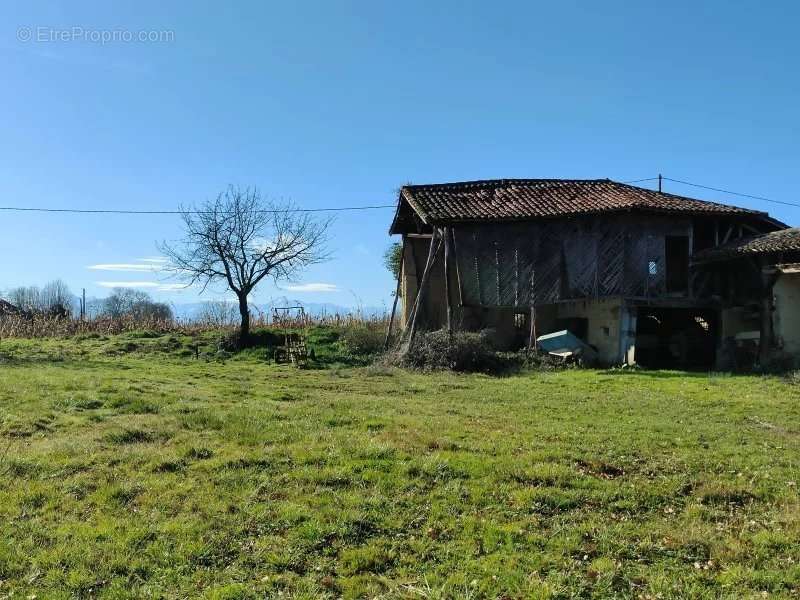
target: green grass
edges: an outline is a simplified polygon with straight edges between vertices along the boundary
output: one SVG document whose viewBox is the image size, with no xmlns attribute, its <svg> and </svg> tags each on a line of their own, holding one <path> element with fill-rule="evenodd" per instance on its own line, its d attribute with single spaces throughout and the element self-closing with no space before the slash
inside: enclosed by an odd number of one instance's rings
<svg viewBox="0 0 800 600">
<path fill-rule="evenodd" d="M 195 360 L 187 349 L 194 341 L 175 336 L 127 336 L 41 341 L 2 340 L 0 352 L 0 597 L 208 598 L 315 597 L 502 598 L 555 597 L 708 598 L 791 597 L 800 591 L 800 386 L 780 378 L 653 372 L 561 371 L 494 378 L 482 375 L 419 374 L 373 367 L 296 368 L 267 364 L 253 350 L 231 360 Z"/>
</svg>

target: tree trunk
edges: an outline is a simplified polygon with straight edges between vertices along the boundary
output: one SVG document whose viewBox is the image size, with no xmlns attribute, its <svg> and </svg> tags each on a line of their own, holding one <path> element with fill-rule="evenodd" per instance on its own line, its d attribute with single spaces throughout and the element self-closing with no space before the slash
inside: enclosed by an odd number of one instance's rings
<svg viewBox="0 0 800 600">
<path fill-rule="evenodd" d="M 240 339 L 243 344 L 249 336 L 250 330 L 250 315 L 248 305 L 247 294 L 241 294 L 239 297 L 239 309 L 241 318 L 240 333 Z"/>
</svg>

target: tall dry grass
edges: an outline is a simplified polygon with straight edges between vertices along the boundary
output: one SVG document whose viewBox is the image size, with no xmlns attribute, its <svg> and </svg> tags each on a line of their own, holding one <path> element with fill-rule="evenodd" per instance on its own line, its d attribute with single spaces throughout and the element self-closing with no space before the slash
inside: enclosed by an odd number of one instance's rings
<svg viewBox="0 0 800 600">
<path fill-rule="evenodd" d="M 129 332 L 146 330 L 161 333 L 174 333 L 190 335 L 208 331 L 234 330 L 237 325 L 235 321 L 225 324 L 205 319 L 172 319 L 136 318 L 129 316 L 114 318 L 103 316 L 82 319 L 41 315 L 28 316 L 0 314 L 0 338 L 28 338 L 69 337 L 88 334 L 115 335 Z M 318 326 L 342 328 L 367 327 L 371 329 L 385 328 L 387 321 L 386 316 L 376 315 L 366 315 L 359 313 L 343 314 L 292 316 L 276 320 L 270 315 L 263 313 L 256 313 L 251 318 L 251 328 L 287 328 L 298 329 Z"/>
</svg>

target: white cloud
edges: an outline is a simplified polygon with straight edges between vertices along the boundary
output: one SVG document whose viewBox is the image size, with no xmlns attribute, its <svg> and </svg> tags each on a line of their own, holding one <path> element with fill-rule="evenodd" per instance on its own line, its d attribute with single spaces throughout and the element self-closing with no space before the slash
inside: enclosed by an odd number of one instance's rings
<svg viewBox="0 0 800 600">
<path fill-rule="evenodd" d="M 135 260 L 138 262 L 150 263 L 159 264 L 165 264 L 169 262 L 167 258 L 163 257 L 147 257 L 143 258 L 139 258 Z"/>
<path fill-rule="evenodd" d="M 339 288 L 335 284 L 325 283 L 307 283 L 303 284 L 297 284 L 287 285 L 286 289 L 290 291 L 297 292 L 326 293 L 329 292 L 338 292 Z"/>
<path fill-rule="evenodd" d="M 97 281 L 96 285 L 106 288 L 116 288 L 149 289 L 162 292 L 174 292 L 181 291 L 190 287 L 187 283 L 167 283 L 148 281 Z"/>
<path fill-rule="evenodd" d="M 158 288 L 161 284 L 149 281 L 99 281 L 95 283 L 101 287 L 110 288 L 118 287 L 123 288 Z"/>
<path fill-rule="evenodd" d="M 181 291 L 191 287 L 189 284 L 181 283 L 163 283 L 159 284 L 158 291 L 163 291 L 167 292 L 172 291 Z"/>
<path fill-rule="evenodd" d="M 168 259 L 160 256 L 152 256 L 150 257 L 138 258 L 129 263 L 100 263 L 87 266 L 88 270 L 126 272 L 159 272 L 168 270 Z"/>
<path fill-rule="evenodd" d="M 162 270 L 162 267 L 156 264 L 126 263 L 108 263 L 106 264 L 97 264 L 86 267 L 91 270 L 127 272 L 157 272 Z"/>
</svg>

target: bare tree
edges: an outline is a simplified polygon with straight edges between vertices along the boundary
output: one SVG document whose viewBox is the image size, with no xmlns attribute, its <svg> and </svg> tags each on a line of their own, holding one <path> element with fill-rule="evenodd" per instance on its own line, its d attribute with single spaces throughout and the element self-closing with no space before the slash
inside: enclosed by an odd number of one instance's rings
<svg viewBox="0 0 800 600">
<path fill-rule="evenodd" d="M 113 289 L 109 296 L 104 299 L 102 313 L 107 316 L 113 319 L 118 319 L 133 314 L 137 305 L 150 301 L 149 295 L 145 292 L 129 288 L 123 288 L 119 287 Z"/>
<path fill-rule="evenodd" d="M 118 287 L 113 289 L 109 296 L 103 300 L 101 313 L 113 319 L 119 319 L 125 317 L 131 318 L 137 321 L 171 321 L 173 317 L 172 309 L 167 304 L 153 301 L 148 293 L 130 288 L 122 288 Z"/>
<path fill-rule="evenodd" d="M 247 297 L 264 278 L 271 277 L 275 280 L 290 280 L 303 269 L 329 258 L 324 248 L 330 220 L 317 221 L 307 213 L 298 211 L 290 204 L 263 200 L 257 189 L 231 186 L 215 199 L 193 209 L 182 209 L 182 215 L 186 236 L 178 245 L 162 243 L 160 249 L 169 260 L 172 271 L 191 283 L 202 284 L 201 294 L 212 282 L 223 282 L 238 297 L 241 339 L 246 340 L 250 330 L 250 316 Z"/>
<path fill-rule="evenodd" d="M 9 301 L 22 311 L 26 311 L 30 313 L 34 313 L 39 311 L 41 304 L 41 290 L 36 286 L 30 286 L 28 287 L 22 286 L 9 290 L 7 296 Z"/>
<path fill-rule="evenodd" d="M 73 296 L 67 285 L 64 281 L 58 279 L 48 283 L 42 288 L 40 296 L 40 310 L 52 316 L 56 316 L 65 317 L 70 315 L 72 311 Z"/>
<path fill-rule="evenodd" d="M 43 314 L 56 317 L 65 317 L 70 316 L 73 302 L 73 297 L 67 285 L 62 280 L 58 279 L 45 284 L 43 288 L 35 286 L 13 288 L 7 294 L 8 300 L 22 311 L 33 314 Z"/>
<path fill-rule="evenodd" d="M 224 300 L 216 300 L 214 301 L 208 301 L 204 303 L 199 314 L 198 319 L 200 322 L 209 324 L 217 328 L 222 328 L 229 327 L 235 324 L 237 310 L 233 304 Z"/>
</svg>

